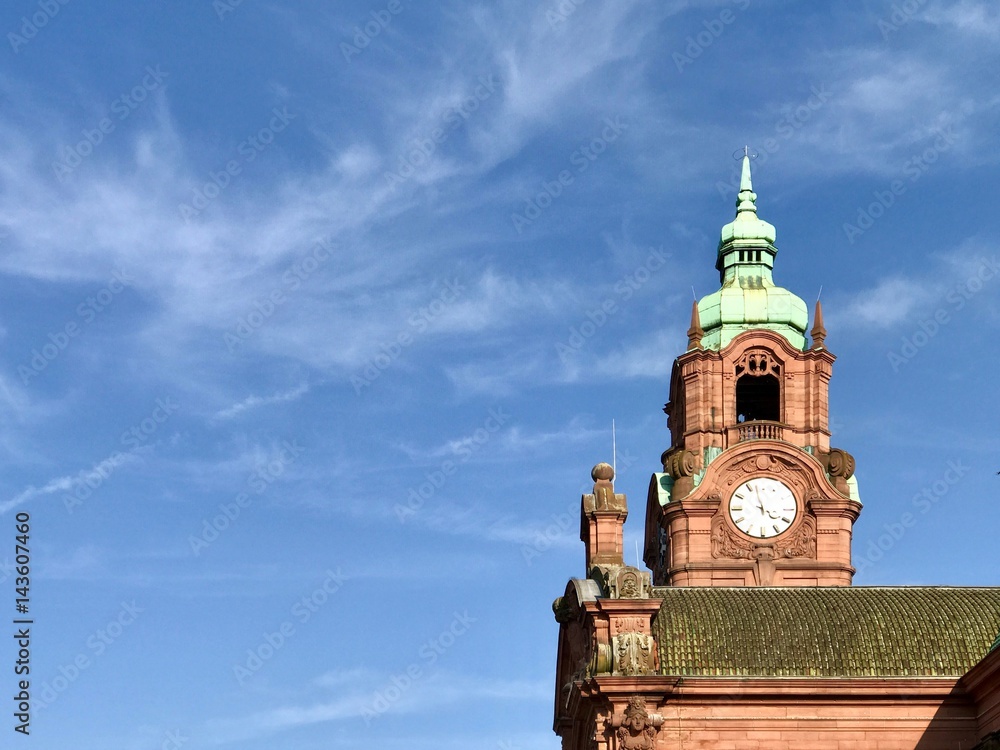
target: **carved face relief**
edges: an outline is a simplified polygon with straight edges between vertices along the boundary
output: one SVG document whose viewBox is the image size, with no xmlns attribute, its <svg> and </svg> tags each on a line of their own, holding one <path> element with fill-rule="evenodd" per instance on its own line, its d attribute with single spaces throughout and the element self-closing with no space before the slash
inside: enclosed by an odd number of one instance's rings
<svg viewBox="0 0 1000 750">
<path fill-rule="evenodd" d="M 633 575 L 623 575 L 619 580 L 619 598 L 638 598 L 640 595 L 640 588 L 637 580 L 637 576 Z"/>
<path fill-rule="evenodd" d="M 618 746 L 619 750 L 652 750 L 655 744 L 656 726 L 647 712 L 643 700 L 635 696 L 629 700 L 629 704 L 625 711 L 617 732 Z"/>
<path fill-rule="evenodd" d="M 795 519 L 797 512 L 797 502 L 790 488 L 779 480 L 768 477 L 759 477 L 744 482 L 735 489 L 729 501 L 729 516 L 738 529 L 749 536 L 756 538 L 769 538 L 777 536 L 787 530 Z"/>
</svg>

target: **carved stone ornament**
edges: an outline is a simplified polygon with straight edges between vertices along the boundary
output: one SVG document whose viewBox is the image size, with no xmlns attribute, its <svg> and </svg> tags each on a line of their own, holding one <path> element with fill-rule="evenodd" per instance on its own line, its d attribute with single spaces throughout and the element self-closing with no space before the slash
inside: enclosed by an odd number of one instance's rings
<svg viewBox="0 0 1000 750">
<path fill-rule="evenodd" d="M 553 612 L 558 623 L 567 623 L 577 616 L 578 612 L 578 607 L 574 607 L 569 597 L 561 597 L 555 599 L 552 605 Z"/>
<path fill-rule="evenodd" d="M 624 494 L 616 494 L 613 485 L 614 473 L 613 466 L 603 462 L 593 466 L 591 476 L 595 483 L 592 494 L 584 496 L 584 510 L 615 510 L 622 511 L 626 510 L 626 500 Z"/>
<path fill-rule="evenodd" d="M 618 616 L 611 619 L 611 634 L 616 635 L 620 633 L 633 631 L 640 632 L 644 630 L 648 630 L 649 618 L 641 616 Z"/>
<path fill-rule="evenodd" d="M 649 598 L 649 585 L 648 574 L 635 568 L 629 567 L 625 567 L 618 573 L 616 589 L 618 598 Z"/>
<path fill-rule="evenodd" d="M 655 643 L 651 635 L 637 632 L 625 632 L 612 637 L 613 665 L 613 674 L 627 676 L 646 675 L 655 673 Z"/>
<path fill-rule="evenodd" d="M 722 515 L 716 515 L 713 519 L 711 537 L 713 558 L 752 559 L 753 545 L 748 541 L 734 534 L 729 528 Z"/>
<path fill-rule="evenodd" d="M 770 586 L 773 582 L 775 571 L 774 559 L 775 557 L 775 551 L 773 545 L 755 545 L 752 554 L 755 561 L 755 570 L 758 584 L 762 586 Z"/>
<path fill-rule="evenodd" d="M 697 457 L 691 450 L 681 450 L 673 453 L 668 457 L 669 465 L 669 474 L 675 479 L 693 476 L 697 469 Z"/>
<path fill-rule="evenodd" d="M 596 633 L 592 632 L 591 637 L 590 658 L 588 666 L 588 675 L 594 675 L 611 674 L 614 660 L 613 651 L 613 644 L 603 643 L 598 640 Z"/>
<path fill-rule="evenodd" d="M 753 349 L 746 352 L 735 364 L 735 372 L 737 376 L 747 375 L 752 376 L 761 376 L 771 374 L 778 376 L 781 371 L 781 366 L 772 353 L 762 349 Z"/>
<path fill-rule="evenodd" d="M 711 537 L 713 558 L 746 559 L 759 559 L 760 555 L 754 552 L 760 547 L 731 531 L 721 514 L 713 517 Z M 778 537 L 768 548 L 773 547 L 773 558 L 816 558 L 816 540 L 817 536 L 815 519 L 810 516 L 806 516 L 795 532 L 785 538 Z"/>
<path fill-rule="evenodd" d="M 632 566 L 596 565 L 591 570 L 590 577 L 599 584 L 605 596 L 609 598 L 646 599 L 650 597 L 650 574 Z"/>
<path fill-rule="evenodd" d="M 728 488 L 747 480 L 754 474 L 759 474 L 763 472 L 771 476 L 781 478 L 785 483 L 794 482 L 802 476 L 805 470 L 798 463 L 792 462 L 784 457 L 761 453 L 743 459 L 727 470 L 728 476 L 723 484 Z"/>
<path fill-rule="evenodd" d="M 650 716 L 645 707 L 645 701 L 639 696 L 631 697 L 622 717 L 616 733 L 617 745 L 616 750 L 652 750 L 654 746 L 654 741 L 659 725 L 662 721 L 657 722 Z"/>
<path fill-rule="evenodd" d="M 802 557 L 815 559 L 817 555 L 816 546 L 816 540 L 817 536 L 815 519 L 810 516 L 806 516 L 796 531 L 785 540 L 775 542 L 775 549 L 777 557 L 792 558 Z"/>
<path fill-rule="evenodd" d="M 841 449 L 834 448 L 830 450 L 827 459 L 827 469 L 829 474 L 834 477 L 842 477 L 847 480 L 853 475 L 855 468 L 855 459 L 851 454 Z"/>
</svg>

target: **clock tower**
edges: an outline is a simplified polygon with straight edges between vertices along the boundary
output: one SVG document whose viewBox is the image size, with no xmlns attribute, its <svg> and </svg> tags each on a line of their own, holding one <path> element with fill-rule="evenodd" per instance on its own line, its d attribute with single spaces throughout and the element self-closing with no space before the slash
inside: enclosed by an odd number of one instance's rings
<svg viewBox="0 0 1000 750">
<path fill-rule="evenodd" d="M 776 251 L 774 226 L 758 218 L 748 155 L 744 155 L 736 219 L 723 227 L 716 261 L 722 288 L 693 304 L 687 351 L 674 361 L 670 382 L 670 399 L 666 406 L 671 446 L 661 455 L 663 471 L 652 476 L 647 503 L 645 558 L 656 586 L 848 586 L 852 580 L 851 549 L 852 527 L 861 509 L 851 454 L 830 446 L 828 386 L 835 357 L 826 349 L 821 305 L 818 300 L 808 340 L 806 303 L 771 279 Z"/>
<path fill-rule="evenodd" d="M 1000 587 L 852 586 L 852 528 L 861 510 L 851 455 L 830 445 L 828 390 L 834 357 L 827 349 L 819 302 L 810 325 L 805 303 L 771 279 L 776 250 L 774 227 L 758 218 L 748 159 L 745 155 L 735 220 L 723 227 L 716 260 L 722 287 L 693 305 L 687 348 L 673 363 L 667 407 L 670 443 L 651 482 L 647 500 L 645 559 L 651 573 L 625 563 L 623 527 L 629 509 L 626 494 L 615 492 L 613 466 L 601 462 L 593 468 L 594 490 L 580 499 L 580 531 L 585 550 L 585 578 L 572 578 L 552 608 L 559 627 L 553 723 L 565 750 L 692 750 L 696 748 L 737 748 L 861 750 L 1000 750 Z"/>
</svg>

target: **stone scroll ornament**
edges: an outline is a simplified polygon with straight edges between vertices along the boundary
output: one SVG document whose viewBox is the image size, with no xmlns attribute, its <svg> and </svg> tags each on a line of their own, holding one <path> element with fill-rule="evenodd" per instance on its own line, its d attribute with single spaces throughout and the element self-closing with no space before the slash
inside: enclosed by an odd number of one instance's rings
<svg viewBox="0 0 1000 750">
<path fill-rule="evenodd" d="M 841 449 L 832 448 L 826 456 L 826 468 L 832 482 L 838 491 L 844 494 L 850 494 L 848 480 L 853 476 L 855 468 L 855 459 L 851 454 Z"/>
<path fill-rule="evenodd" d="M 672 494 L 679 498 L 683 498 L 693 490 L 694 486 L 693 475 L 697 472 L 698 462 L 696 454 L 689 450 L 680 450 L 667 454 L 664 463 L 664 469 L 674 480 L 674 486 Z"/>
<path fill-rule="evenodd" d="M 712 554 L 714 558 L 748 559 L 752 558 L 753 545 L 748 541 L 736 535 L 729 529 L 721 515 L 716 515 L 713 519 L 711 532 Z"/>
<path fill-rule="evenodd" d="M 816 548 L 817 533 L 815 520 L 810 516 L 806 516 L 799 527 L 791 537 L 784 541 L 776 542 L 775 546 L 777 556 L 787 558 L 795 558 L 799 557 L 815 559 L 817 555 Z"/>
<path fill-rule="evenodd" d="M 851 454 L 841 449 L 833 448 L 829 452 L 827 465 L 828 471 L 831 476 L 840 476 L 848 480 L 853 474 L 855 469 L 855 459 Z"/>
<path fill-rule="evenodd" d="M 680 450 L 669 455 L 669 473 L 676 479 L 692 476 L 697 471 L 697 459 L 695 454 L 689 450 Z"/>
<path fill-rule="evenodd" d="M 653 750 L 655 737 L 662 719 L 658 721 L 649 715 L 645 707 L 645 702 L 640 696 L 632 696 L 623 714 L 619 719 L 620 723 L 615 734 L 617 741 L 617 750 Z"/>
<path fill-rule="evenodd" d="M 589 676 L 611 674 L 614 667 L 614 659 L 613 652 L 614 644 L 600 641 L 596 633 L 592 628 L 591 633 L 589 651 L 589 660 L 586 673 Z"/>
</svg>

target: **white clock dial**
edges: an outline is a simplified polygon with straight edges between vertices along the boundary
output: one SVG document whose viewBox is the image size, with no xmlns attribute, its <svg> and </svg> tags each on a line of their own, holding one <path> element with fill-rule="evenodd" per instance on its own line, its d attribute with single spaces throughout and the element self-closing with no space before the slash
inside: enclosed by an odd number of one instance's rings
<svg viewBox="0 0 1000 750">
<path fill-rule="evenodd" d="M 745 482 L 736 488 L 729 502 L 729 514 L 737 528 L 749 536 L 757 538 L 767 538 L 774 537 L 786 531 L 795 519 L 797 511 L 797 503 L 791 490 L 784 484 L 778 480 L 766 477 L 760 477 Z"/>
</svg>

